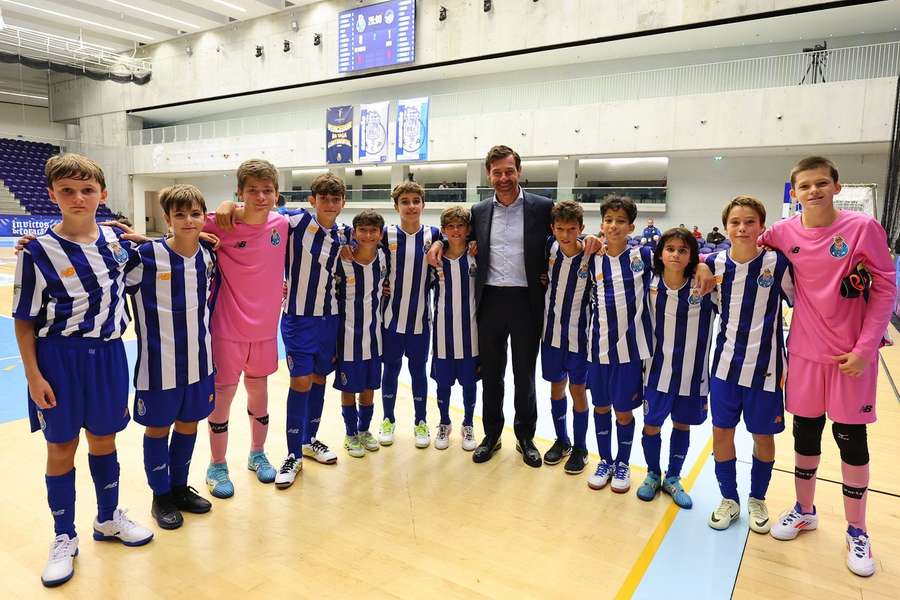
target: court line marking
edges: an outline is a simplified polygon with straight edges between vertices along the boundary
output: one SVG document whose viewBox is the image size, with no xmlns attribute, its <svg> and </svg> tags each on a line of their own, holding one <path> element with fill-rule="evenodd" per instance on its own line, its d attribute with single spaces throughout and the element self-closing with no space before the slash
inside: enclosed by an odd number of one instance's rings
<svg viewBox="0 0 900 600">
<path fill-rule="evenodd" d="M 623 600 L 631 598 L 640 584 L 676 517 L 681 509 L 673 503 L 668 508 L 642 550 L 615 596 L 616 600 Z M 700 474 L 712 454 L 713 437 L 710 436 L 701 453 L 702 458 L 697 460 L 687 478 L 683 480 L 683 485 L 686 491 L 690 491 Z"/>
<path fill-rule="evenodd" d="M 878 354 L 880 363 L 883 367 L 894 393 L 897 400 L 900 401 L 900 393 L 899 393 L 889 368 L 884 358 L 880 352 Z"/>
</svg>

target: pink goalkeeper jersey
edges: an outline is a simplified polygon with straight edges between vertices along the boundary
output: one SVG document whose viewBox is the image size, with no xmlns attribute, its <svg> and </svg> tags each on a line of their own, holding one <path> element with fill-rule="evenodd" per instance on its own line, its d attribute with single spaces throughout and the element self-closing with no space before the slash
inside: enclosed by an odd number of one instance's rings
<svg viewBox="0 0 900 600">
<path fill-rule="evenodd" d="M 288 230 L 288 218 L 271 211 L 266 224 L 252 225 L 238 222 L 231 231 L 226 231 L 216 226 L 215 215 L 208 215 L 204 231 L 218 236 L 222 242 L 217 250 L 220 281 L 215 309 L 212 314 L 211 335 L 234 341 L 251 342 L 275 339 L 283 296 L 284 269 Z"/>
<path fill-rule="evenodd" d="M 828 227 L 807 228 L 803 226 L 800 215 L 777 222 L 760 237 L 760 243 L 782 251 L 793 264 L 796 300 L 788 342 L 788 352 L 812 361 L 834 364 L 830 357 L 851 351 L 867 360 L 874 360 L 891 315 L 895 298 L 894 268 L 888 249 L 885 231 L 874 218 L 861 213 L 840 210 L 836 220 Z M 853 271 L 859 263 L 864 263 L 873 277 L 868 302 L 861 297 L 846 299 L 840 295 L 841 280 Z"/>
</svg>

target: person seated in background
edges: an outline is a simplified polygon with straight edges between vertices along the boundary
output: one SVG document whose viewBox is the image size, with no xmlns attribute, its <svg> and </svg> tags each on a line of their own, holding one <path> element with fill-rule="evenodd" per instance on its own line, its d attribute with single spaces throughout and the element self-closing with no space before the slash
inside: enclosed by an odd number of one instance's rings
<svg viewBox="0 0 900 600">
<path fill-rule="evenodd" d="M 698 226 L 694 225 L 693 228 L 692 233 L 695 238 L 698 242 L 698 243 L 703 241 L 703 235 L 701 231 L 699 230 Z"/>
<path fill-rule="evenodd" d="M 724 235 L 720 232 L 718 227 L 713 227 L 712 231 L 707 235 L 706 239 L 707 243 L 713 245 L 717 245 L 723 242 L 725 239 Z"/>
<path fill-rule="evenodd" d="M 661 235 L 661 231 L 654 225 L 654 220 L 651 218 L 647 218 L 647 225 L 643 231 L 641 237 L 641 244 L 644 245 L 648 244 L 655 245 L 658 241 Z"/>
</svg>

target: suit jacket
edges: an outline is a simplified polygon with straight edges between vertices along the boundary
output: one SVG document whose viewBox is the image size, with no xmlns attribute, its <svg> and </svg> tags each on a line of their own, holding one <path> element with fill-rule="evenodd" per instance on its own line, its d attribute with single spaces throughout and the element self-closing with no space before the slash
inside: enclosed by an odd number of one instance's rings
<svg viewBox="0 0 900 600">
<path fill-rule="evenodd" d="M 529 296 L 535 314 L 543 316 L 545 289 L 539 277 L 547 272 L 546 241 L 551 232 L 551 210 L 554 202 L 548 198 L 523 191 L 524 246 L 525 270 Z M 477 269 L 475 286 L 476 308 L 480 303 L 483 291 L 487 280 L 490 262 L 490 241 L 492 218 L 494 206 L 492 197 L 475 204 L 472 208 L 472 237 L 477 243 L 477 253 L 476 257 Z M 539 328 L 543 325 L 539 322 L 535 324 Z"/>
</svg>

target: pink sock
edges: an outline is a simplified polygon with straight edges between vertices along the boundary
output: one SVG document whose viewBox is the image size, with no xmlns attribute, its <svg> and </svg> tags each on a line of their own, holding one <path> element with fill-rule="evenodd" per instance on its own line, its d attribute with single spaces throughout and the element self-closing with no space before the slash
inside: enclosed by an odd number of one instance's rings
<svg viewBox="0 0 900 600">
<path fill-rule="evenodd" d="M 267 437 L 269 418 L 267 410 L 267 377 L 252 378 L 244 375 L 244 385 L 247 392 L 248 412 L 251 428 L 251 452 L 262 451 Z"/>
<path fill-rule="evenodd" d="M 843 492 L 845 515 L 848 524 L 856 528 L 866 531 L 866 523 L 865 519 L 866 511 L 867 489 L 869 478 L 869 464 L 855 466 L 842 462 Z"/>
<path fill-rule="evenodd" d="M 820 461 L 820 455 L 808 456 L 795 453 L 795 489 L 798 503 L 803 513 L 809 513 L 813 512 L 816 482 L 816 470 Z"/>
<path fill-rule="evenodd" d="M 208 419 L 211 455 L 211 463 L 225 463 L 228 440 L 228 423 L 230 411 L 230 407 L 238 385 L 229 385 L 215 384 L 216 394 L 215 406 Z"/>
</svg>

